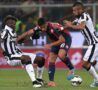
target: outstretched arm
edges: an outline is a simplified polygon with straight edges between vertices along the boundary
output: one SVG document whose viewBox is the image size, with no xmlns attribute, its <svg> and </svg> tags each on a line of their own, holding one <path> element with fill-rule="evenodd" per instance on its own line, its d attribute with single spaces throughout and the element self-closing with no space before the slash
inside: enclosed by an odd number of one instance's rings
<svg viewBox="0 0 98 90">
<path fill-rule="evenodd" d="M 81 22 L 81 23 L 77 25 L 73 25 L 73 23 L 69 21 L 65 21 L 65 26 L 66 26 L 73 29 L 79 30 L 83 30 L 85 27 L 85 22 Z"/>
<path fill-rule="evenodd" d="M 32 36 L 34 34 L 34 30 L 32 29 L 28 31 L 19 36 L 18 37 L 16 41 L 17 42 L 21 41 L 27 38 L 28 37 Z"/>
</svg>

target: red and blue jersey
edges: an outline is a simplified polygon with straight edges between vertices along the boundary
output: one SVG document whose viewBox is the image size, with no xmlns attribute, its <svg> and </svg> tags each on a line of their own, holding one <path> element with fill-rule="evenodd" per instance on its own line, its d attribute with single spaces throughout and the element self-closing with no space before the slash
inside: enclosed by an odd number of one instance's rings
<svg viewBox="0 0 98 90">
<path fill-rule="evenodd" d="M 70 34 L 68 30 L 64 29 L 64 28 L 61 24 L 57 23 L 53 23 L 49 22 L 47 24 L 47 28 L 46 32 L 49 38 L 54 41 L 58 40 L 60 35 L 64 35 L 63 36 L 65 39 L 69 37 L 65 37 L 68 36 L 70 37 Z"/>
<path fill-rule="evenodd" d="M 57 23 L 55 23 L 47 22 L 47 24 L 46 33 L 50 40 L 55 41 L 57 41 L 58 40 L 60 35 L 62 35 L 67 41 L 68 37 L 70 37 L 70 34 L 68 30 L 64 29 L 64 28 L 61 24 Z M 40 26 L 36 26 L 33 30 L 34 30 L 34 33 L 32 37 L 34 39 L 38 39 L 40 35 L 41 30 Z"/>
</svg>

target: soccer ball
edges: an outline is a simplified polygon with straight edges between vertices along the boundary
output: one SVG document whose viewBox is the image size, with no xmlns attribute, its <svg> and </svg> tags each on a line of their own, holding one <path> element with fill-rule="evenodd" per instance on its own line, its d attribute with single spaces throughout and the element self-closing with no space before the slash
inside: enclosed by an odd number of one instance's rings
<svg viewBox="0 0 98 90">
<path fill-rule="evenodd" d="M 72 77 L 71 81 L 70 79 L 72 86 L 78 86 L 82 83 L 82 79 L 79 75 L 75 75 L 73 79 Z"/>
</svg>

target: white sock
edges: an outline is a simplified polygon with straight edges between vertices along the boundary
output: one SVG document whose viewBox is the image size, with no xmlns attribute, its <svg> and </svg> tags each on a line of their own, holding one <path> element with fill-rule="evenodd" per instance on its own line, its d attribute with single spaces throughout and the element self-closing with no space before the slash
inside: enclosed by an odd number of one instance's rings
<svg viewBox="0 0 98 90">
<path fill-rule="evenodd" d="M 44 67 L 39 68 L 41 67 L 37 67 L 37 78 L 42 79 L 43 71 L 44 71 Z"/>
<path fill-rule="evenodd" d="M 29 64 L 25 66 L 27 72 L 32 82 L 36 80 L 35 77 L 34 69 L 33 68 L 32 64 Z"/>
<path fill-rule="evenodd" d="M 95 69 L 98 73 L 98 61 L 94 66 Z"/>
<path fill-rule="evenodd" d="M 92 65 L 89 70 L 89 73 L 93 76 L 95 80 L 98 80 L 98 74 L 96 72 L 94 67 Z"/>
</svg>

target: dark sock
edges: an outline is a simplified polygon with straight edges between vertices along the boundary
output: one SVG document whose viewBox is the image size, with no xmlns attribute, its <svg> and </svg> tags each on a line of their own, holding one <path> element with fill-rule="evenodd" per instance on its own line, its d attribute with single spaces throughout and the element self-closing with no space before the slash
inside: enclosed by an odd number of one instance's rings
<svg viewBox="0 0 98 90">
<path fill-rule="evenodd" d="M 54 81 L 54 77 L 55 69 L 55 63 L 49 63 L 49 68 L 48 72 L 49 78 L 50 81 Z"/>
<path fill-rule="evenodd" d="M 70 70 L 74 69 L 74 67 L 71 62 L 69 58 L 70 57 L 66 57 L 64 61 L 63 59 L 62 62 L 66 64 L 66 65 Z"/>
</svg>

